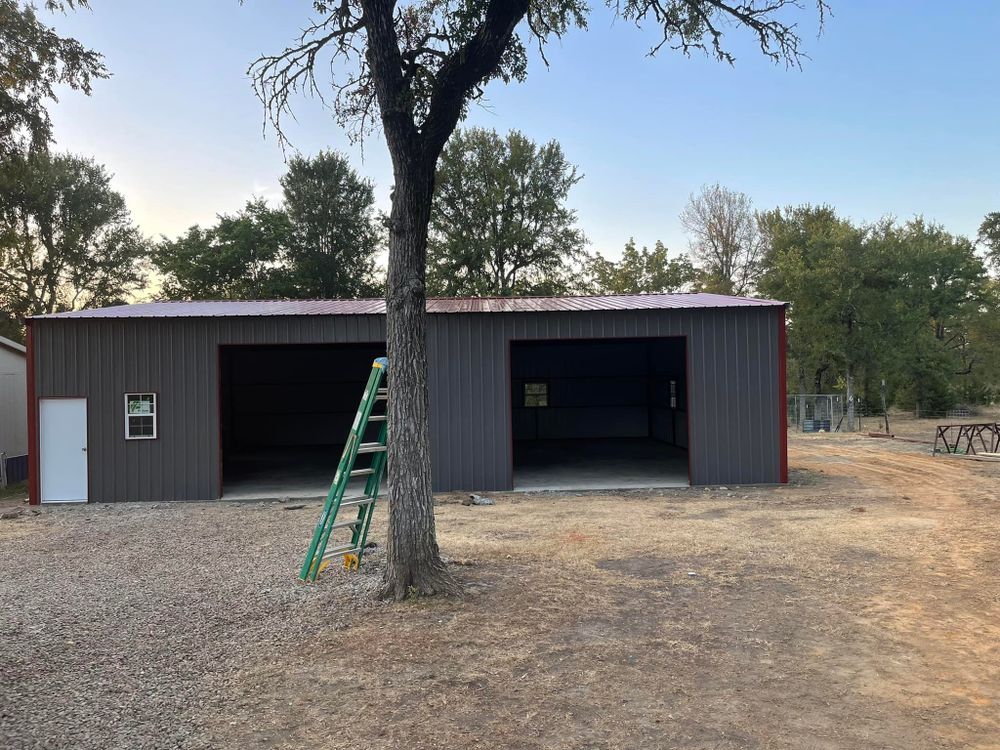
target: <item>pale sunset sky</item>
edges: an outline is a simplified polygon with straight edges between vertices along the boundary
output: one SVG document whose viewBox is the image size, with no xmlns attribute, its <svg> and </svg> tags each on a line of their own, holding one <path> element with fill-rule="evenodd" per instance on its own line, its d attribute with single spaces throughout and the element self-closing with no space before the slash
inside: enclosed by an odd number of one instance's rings
<svg viewBox="0 0 1000 750">
<path fill-rule="evenodd" d="M 738 30 L 730 30 L 729 44 L 739 57 L 735 67 L 666 50 L 653 59 L 645 56 L 656 35 L 615 19 L 604 4 L 595 0 L 588 31 L 575 31 L 548 49 L 549 69 L 535 57 L 524 84 L 490 84 L 485 106 L 474 108 L 467 123 L 505 131 L 516 127 L 537 141 L 557 140 L 585 176 L 570 198 L 593 249 L 615 257 L 630 236 L 649 246 L 659 238 L 677 253 L 688 246 L 677 217 L 690 193 L 713 181 L 749 194 L 759 209 L 806 202 L 830 204 L 857 221 L 922 214 L 953 232 L 973 236 L 984 214 L 1000 207 L 1000 3 L 984 0 L 948 3 L 925 0 L 834 0 L 823 36 L 817 37 L 817 16 L 810 6 L 797 15 L 809 59 L 799 71 L 767 63 Z M 58 30 L 103 53 L 113 78 L 96 83 L 92 97 L 66 91 L 52 111 L 58 148 L 94 157 L 114 174 L 114 187 L 124 194 L 139 226 L 147 235 L 176 235 L 195 223 L 211 223 L 217 213 L 236 211 L 252 194 L 276 198 L 284 158 L 273 132 L 263 127 L 262 113 L 245 71 L 259 53 L 280 51 L 310 15 L 310 2 L 270 0 L 91 0 L 92 9 L 49 18 Z M 289 133 L 294 147 L 307 155 L 326 147 L 345 151 L 360 174 L 374 180 L 380 207 L 387 208 L 392 175 L 384 144 L 377 134 L 361 148 L 350 143 L 318 100 L 300 98 Z"/>
</svg>

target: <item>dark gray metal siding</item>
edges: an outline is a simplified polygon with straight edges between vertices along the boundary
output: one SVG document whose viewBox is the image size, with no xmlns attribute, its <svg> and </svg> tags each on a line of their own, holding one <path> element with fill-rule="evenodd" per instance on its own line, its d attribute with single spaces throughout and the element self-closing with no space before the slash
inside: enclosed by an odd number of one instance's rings
<svg viewBox="0 0 1000 750">
<path fill-rule="evenodd" d="M 782 307 L 604 312 L 431 315 L 428 348 L 431 365 L 431 426 L 433 471 L 436 489 L 502 490 L 511 488 L 510 391 L 508 381 L 508 342 L 512 340 L 682 336 L 687 338 L 691 482 L 695 484 L 777 483 L 780 479 L 780 411 L 778 334 Z"/>
<path fill-rule="evenodd" d="M 782 307 L 753 308 L 429 315 L 429 339 L 432 457 L 435 490 L 497 490 L 511 487 L 510 396 L 508 360 L 509 340 L 530 339 L 682 336 L 687 338 L 691 475 L 693 484 L 759 483 L 780 481 L 780 415 L 778 331 Z M 384 341 L 384 318 L 374 315 L 160 319 L 47 319 L 32 321 L 37 397 L 88 397 L 88 432 L 91 498 L 98 501 L 214 499 L 220 495 L 218 376 L 218 346 L 234 344 L 332 343 Z M 151 390 L 159 393 L 159 438 L 154 441 L 124 441 L 124 392 Z"/>
<path fill-rule="evenodd" d="M 90 497 L 96 501 L 155 500 L 208 500 L 220 496 L 218 370 L 218 347 L 225 344 L 360 342 L 384 341 L 384 320 L 377 315 L 308 318 L 234 318 L 150 320 L 40 320 L 32 322 L 36 369 L 36 397 L 88 397 L 88 448 Z M 154 391 L 159 394 L 159 437 L 155 440 L 124 441 L 124 393 Z"/>
</svg>

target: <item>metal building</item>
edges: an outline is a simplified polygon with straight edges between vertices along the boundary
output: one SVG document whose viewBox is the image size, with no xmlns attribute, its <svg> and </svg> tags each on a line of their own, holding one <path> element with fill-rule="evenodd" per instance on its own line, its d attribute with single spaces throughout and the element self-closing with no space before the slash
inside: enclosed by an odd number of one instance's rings
<svg viewBox="0 0 1000 750">
<path fill-rule="evenodd" d="M 0 335 L 0 489 L 10 483 L 23 481 L 27 477 L 28 461 L 26 382 L 26 356 L 25 347 Z"/>
<path fill-rule="evenodd" d="M 706 294 L 661 294 L 589 297 L 436 299 L 427 302 L 433 477 L 436 491 L 773 483 L 786 481 L 784 303 Z M 382 299 L 150 303 L 33 317 L 27 329 L 31 495 L 33 502 L 191 500 L 324 494 L 374 356 L 384 355 L 385 319 Z"/>
</svg>

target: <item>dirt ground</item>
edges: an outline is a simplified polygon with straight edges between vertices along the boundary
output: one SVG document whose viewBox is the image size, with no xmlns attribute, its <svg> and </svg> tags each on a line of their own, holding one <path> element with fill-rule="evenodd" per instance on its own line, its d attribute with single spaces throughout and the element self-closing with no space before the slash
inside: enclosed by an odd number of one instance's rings
<svg viewBox="0 0 1000 750">
<path fill-rule="evenodd" d="M 0 746 L 25 747 L 406 748 L 816 748 L 1000 748 L 1000 464 L 931 456 L 926 445 L 842 435 L 791 435 L 789 486 L 616 493 L 495 495 L 495 507 L 462 507 L 457 496 L 441 496 L 437 514 L 441 547 L 470 591 L 465 599 L 378 604 L 366 597 L 379 576 L 380 550 L 368 557 L 359 575 L 330 570 L 314 587 L 293 579 L 318 507 L 286 512 L 278 505 L 170 505 L 54 510 L 0 522 L 0 612 L 8 621 L 0 658 Z M 381 507 L 371 538 L 382 539 L 386 513 Z M 89 615 L 65 603 L 89 602 Z M 86 669 L 97 660 L 111 671 Z"/>
</svg>

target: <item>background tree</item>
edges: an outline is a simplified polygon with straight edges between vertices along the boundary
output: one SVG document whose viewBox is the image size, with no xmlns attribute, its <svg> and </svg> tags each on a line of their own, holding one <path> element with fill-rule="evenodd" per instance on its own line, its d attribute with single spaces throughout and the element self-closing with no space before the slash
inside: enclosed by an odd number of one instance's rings
<svg viewBox="0 0 1000 750">
<path fill-rule="evenodd" d="M 26 157 L 11 156 L 0 169 L 0 294 L 7 316 L 23 323 L 24 316 L 122 303 L 143 284 L 147 243 L 135 227 L 121 195 L 110 188 L 110 178 L 104 168 L 90 159 L 69 155 L 51 155 L 43 150 Z"/>
<path fill-rule="evenodd" d="M 40 22 L 34 3 L 17 0 L 0 0 L 0 160 L 7 159 L 12 152 L 45 149 L 51 137 L 51 124 L 46 108 L 47 103 L 57 101 L 56 88 L 61 85 L 90 94 L 92 79 L 108 77 L 100 55 L 73 39 L 59 36 L 56 31 Z M 51 12 L 89 6 L 86 0 L 45 0 L 44 7 Z"/>
<path fill-rule="evenodd" d="M 690 253 L 698 270 L 698 286 L 704 291 L 730 295 L 746 295 L 753 291 L 759 273 L 763 250 L 763 241 L 756 212 L 750 199 L 746 194 L 733 191 L 716 183 L 703 187 L 698 194 L 692 194 L 680 217 L 681 224 L 690 236 Z"/>
<path fill-rule="evenodd" d="M 374 190 L 371 182 L 360 177 L 341 153 L 323 150 L 313 158 L 297 156 L 289 160 L 287 173 L 281 178 L 284 200 L 283 206 L 291 232 L 288 239 L 287 264 L 294 296 L 304 298 L 347 298 L 371 296 L 382 291 L 375 277 L 375 259 L 380 237 L 375 208 Z"/>
<path fill-rule="evenodd" d="M 900 226 L 890 226 L 880 239 L 895 244 L 899 279 L 894 295 L 905 327 L 894 340 L 894 360 L 890 363 L 901 389 L 894 400 L 917 411 L 942 412 L 952 407 L 965 389 L 964 382 L 978 374 L 988 356 L 989 344 L 975 340 L 972 331 L 988 300 L 985 269 L 982 259 L 976 256 L 973 243 L 965 238 L 953 236 L 938 225 L 916 218 Z"/>
<path fill-rule="evenodd" d="M 843 389 L 850 398 L 857 391 L 867 402 L 880 405 L 881 382 L 886 380 L 888 401 L 922 412 L 944 412 L 964 394 L 991 393 L 990 373 L 997 356 L 993 335 L 996 306 L 983 264 L 968 240 L 948 234 L 941 227 L 917 218 L 901 225 L 889 218 L 860 228 L 837 216 L 831 207 L 802 206 L 769 212 L 762 217 L 768 246 L 760 288 L 763 293 L 790 302 L 788 345 L 790 370 L 798 376 L 800 392 L 820 393 Z M 847 424 L 850 430 L 853 414 L 849 410 Z"/>
<path fill-rule="evenodd" d="M 877 338 L 877 327 L 885 321 L 868 315 L 872 295 L 867 293 L 870 274 L 879 270 L 865 255 L 863 234 L 848 222 L 839 218 L 831 207 L 802 206 L 773 212 L 762 218 L 768 240 L 766 272 L 759 282 L 763 294 L 790 302 L 788 348 L 795 361 L 801 391 L 809 374 L 813 376 L 814 392 L 822 392 L 824 379 L 831 376 L 843 378 L 849 402 L 860 363 L 870 361 L 868 349 Z M 848 429 L 852 428 L 853 413 L 848 417 Z"/>
<path fill-rule="evenodd" d="M 1000 270 L 1000 212 L 990 212 L 984 219 L 979 229 L 978 242 L 982 244 L 985 250 L 987 260 L 995 270 Z"/>
<path fill-rule="evenodd" d="M 445 147 L 438 166 L 429 233 L 427 283 L 429 294 L 451 296 L 504 296 L 564 293 L 573 288 L 586 239 L 576 225 L 576 212 L 566 205 L 570 189 L 582 178 L 567 160 L 555 140 L 540 146 L 515 130 L 503 137 L 493 130 L 474 128 L 456 132 Z"/>
<path fill-rule="evenodd" d="M 292 228 L 284 211 L 270 208 L 263 198 L 249 200 L 243 210 L 234 215 L 219 215 L 217 225 L 208 229 L 194 226 L 175 240 L 164 239 L 155 246 L 152 255 L 153 264 L 163 277 L 161 295 L 167 299 L 185 300 L 196 299 L 266 299 L 286 296 L 291 288 L 288 276 L 282 264 L 292 233 Z"/>
<path fill-rule="evenodd" d="M 668 250 L 661 241 L 657 241 L 652 252 L 645 247 L 638 251 L 633 238 L 629 239 L 618 262 L 609 260 L 596 253 L 589 261 L 589 270 L 593 290 L 598 293 L 618 294 L 667 293 L 682 291 L 688 288 L 695 278 L 695 271 L 687 257 L 669 258 Z"/>
<path fill-rule="evenodd" d="M 281 178 L 285 199 L 280 207 L 270 207 L 263 198 L 253 198 L 240 213 L 219 216 L 215 226 L 205 229 L 195 226 L 173 241 L 165 238 L 156 245 L 152 260 L 163 277 L 162 296 L 171 299 L 348 298 L 375 295 L 381 288 L 375 276 L 375 259 L 379 237 L 372 184 L 360 178 L 343 156 L 334 152 L 323 152 L 312 158 L 297 156 L 290 160 L 288 172 Z"/>
<path fill-rule="evenodd" d="M 527 76 L 527 44 L 537 44 L 540 51 L 552 37 L 561 37 L 573 26 L 585 27 L 588 5 L 581 0 L 420 0 L 400 6 L 393 0 L 317 0 L 312 4 L 320 18 L 307 25 L 298 39 L 278 55 L 260 57 L 250 68 L 256 89 L 279 134 L 293 94 L 319 91 L 316 74 L 332 73 L 334 115 L 356 137 L 364 135 L 379 120 L 391 158 L 395 180 L 390 218 L 387 290 L 387 345 L 394 396 L 388 404 L 392 433 L 389 451 L 390 493 L 386 575 L 382 594 L 391 597 L 461 590 L 440 558 L 436 541 L 430 477 L 426 340 L 426 251 L 436 168 L 440 153 L 471 102 L 481 98 L 489 81 L 521 81 Z M 666 46 L 688 53 L 698 49 L 730 64 L 735 57 L 723 47 L 724 32 L 734 27 L 749 29 L 760 51 L 774 61 L 798 65 L 802 56 L 793 12 L 800 10 L 797 0 L 744 1 L 712 0 L 607 0 L 617 16 L 626 22 L 656 27 L 661 37 L 652 54 Z M 817 0 L 821 17 L 827 6 Z"/>
</svg>

